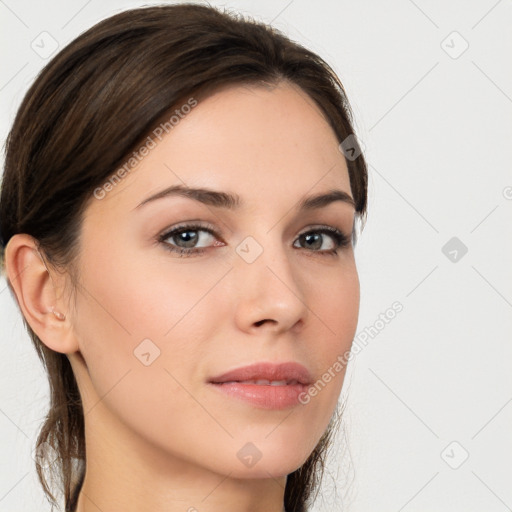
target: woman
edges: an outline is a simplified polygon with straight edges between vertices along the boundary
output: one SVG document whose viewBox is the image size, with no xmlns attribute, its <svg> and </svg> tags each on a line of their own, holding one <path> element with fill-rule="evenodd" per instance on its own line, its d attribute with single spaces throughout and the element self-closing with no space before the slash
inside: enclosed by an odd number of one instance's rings
<svg viewBox="0 0 512 512">
<path fill-rule="evenodd" d="M 323 59 L 267 26 L 201 5 L 183 4 L 127 10 L 97 24 L 66 47 L 48 64 L 24 98 L 8 138 L 0 204 L 0 222 L 6 277 L 50 381 L 51 407 L 38 439 L 38 476 L 51 502 L 57 504 L 44 472 L 54 473 L 64 495 L 66 511 L 266 511 L 306 511 L 318 486 L 346 368 L 339 358 L 350 349 L 359 313 L 359 284 L 354 255 L 357 220 L 364 221 L 367 198 L 367 169 L 353 132 L 350 108 L 340 81 Z"/>
</svg>

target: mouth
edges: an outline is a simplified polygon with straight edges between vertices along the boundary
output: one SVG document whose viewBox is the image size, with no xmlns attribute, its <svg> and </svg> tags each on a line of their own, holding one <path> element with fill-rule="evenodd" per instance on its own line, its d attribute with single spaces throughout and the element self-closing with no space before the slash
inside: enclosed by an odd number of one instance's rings
<svg viewBox="0 0 512 512">
<path fill-rule="evenodd" d="M 280 364 L 260 363 L 236 369 L 209 380 L 208 384 L 226 396 L 244 401 L 263 409 L 281 409 L 296 406 L 300 403 L 300 395 L 305 392 L 312 381 L 311 374 L 304 366 L 294 362 Z"/>
<path fill-rule="evenodd" d="M 250 380 L 236 381 L 238 380 L 219 382 L 211 382 L 214 384 L 230 384 L 235 383 L 251 385 L 266 386 L 287 386 L 292 385 L 303 384 L 296 380 L 272 380 L 272 381 L 265 379 L 259 379 L 257 380 Z"/>
<path fill-rule="evenodd" d="M 304 385 L 308 385 L 312 383 L 312 379 L 311 374 L 307 368 L 301 364 L 291 361 L 292 362 L 274 363 L 262 362 L 238 368 L 227 372 L 221 375 L 212 378 L 208 381 L 213 384 L 230 383 L 236 382 L 247 384 L 280 386 L 297 384 Z"/>
</svg>

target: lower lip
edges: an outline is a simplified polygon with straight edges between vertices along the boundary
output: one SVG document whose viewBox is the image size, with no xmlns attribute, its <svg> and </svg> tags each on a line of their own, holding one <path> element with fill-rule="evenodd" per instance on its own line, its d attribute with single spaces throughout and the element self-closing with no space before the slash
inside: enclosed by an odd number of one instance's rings
<svg viewBox="0 0 512 512">
<path fill-rule="evenodd" d="M 306 391 L 308 386 L 300 384 L 276 386 L 267 385 L 245 384 L 238 382 L 231 382 L 227 383 L 209 383 L 213 386 L 229 396 L 243 400 L 264 409 L 282 409 L 300 404 L 299 398 L 300 394 Z"/>
</svg>

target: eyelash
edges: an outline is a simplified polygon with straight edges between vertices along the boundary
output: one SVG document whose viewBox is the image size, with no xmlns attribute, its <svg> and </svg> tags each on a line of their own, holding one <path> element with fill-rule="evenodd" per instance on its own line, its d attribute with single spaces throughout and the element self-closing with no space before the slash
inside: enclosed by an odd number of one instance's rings
<svg viewBox="0 0 512 512">
<path fill-rule="evenodd" d="M 182 257 L 189 257 L 202 254 L 211 247 L 205 248 L 177 248 L 164 240 L 176 236 L 187 231 L 204 231 L 212 235 L 217 238 L 220 238 L 217 233 L 212 227 L 195 224 L 183 224 L 161 234 L 157 238 L 158 242 L 162 244 L 165 250 L 178 254 Z M 345 234 L 336 228 L 328 226 L 315 228 L 300 234 L 299 236 L 307 235 L 316 233 L 327 234 L 332 237 L 335 243 L 336 247 L 333 249 L 318 251 L 313 250 L 312 253 L 317 253 L 321 256 L 335 256 L 338 254 L 337 250 L 345 248 L 350 245 L 350 238 Z M 307 251 L 308 249 L 300 248 Z"/>
</svg>

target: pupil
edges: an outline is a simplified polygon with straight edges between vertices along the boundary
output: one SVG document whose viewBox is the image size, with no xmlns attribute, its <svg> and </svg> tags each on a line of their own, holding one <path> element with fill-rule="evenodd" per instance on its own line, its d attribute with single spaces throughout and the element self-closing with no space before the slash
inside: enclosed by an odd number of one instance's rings
<svg viewBox="0 0 512 512">
<path fill-rule="evenodd" d="M 193 235 L 190 235 L 196 232 L 192 231 L 185 231 L 180 234 L 180 237 L 182 237 L 181 241 L 188 243 L 192 246 L 194 245 L 193 243 L 195 242 L 197 238 L 197 234 Z M 188 238 L 186 239 L 183 238 Z M 191 244 L 189 243 L 192 242 Z"/>
<path fill-rule="evenodd" d="M 314 242 L 318 242 L 320 239 L 320 235 L 318 234 L 307 234 L 309 235 L 304 235 L 309 244 L 309 240 L 312 239 L 317 239 L 312 241 L 314 245 Z M 319 245 L 318 243 L 313 247 L 317 248 L 321 247 L 321 240 Z M 311 245 L 310 246 L 311 248 Z"/>
</svg>

